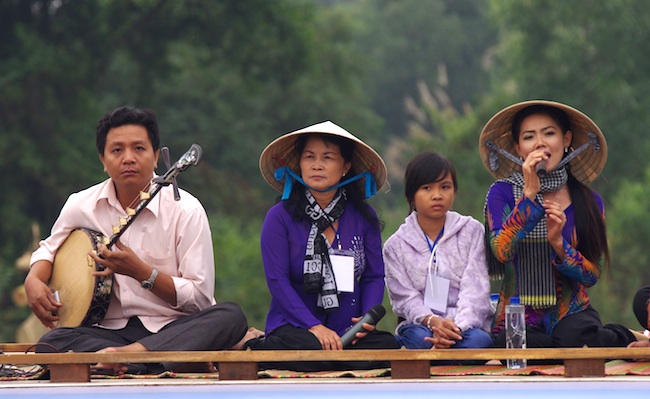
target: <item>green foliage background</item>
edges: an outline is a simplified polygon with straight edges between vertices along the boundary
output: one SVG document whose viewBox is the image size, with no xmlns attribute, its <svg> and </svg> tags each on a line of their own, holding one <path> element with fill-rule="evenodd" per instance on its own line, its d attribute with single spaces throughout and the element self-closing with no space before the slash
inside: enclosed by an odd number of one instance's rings
<svg viewBox="0 0 650 399">
<path fill-rule="evenodd" d="M 642 0 L 573 1 L 533 0 L 225 0 L 210 1 L 188 0 L 0 0 L 0 221 L 0 341 L 14 341 L 17 329 L 30 311 L 11 295 L 24 279 L 25 270 L 16 267 L 16 260 L 32 248 L 32 222 L 40 226 L 40 237 L 46 236 L 67 196 L 105 178 L 94 147 L 94 126 L 104 112 L 125 104 L 155 109 L 160 119 L 163 144 L 170 147 L 173 159 L 195 142 L 205 149 L 202 164 L 179 177 L 181 185 L 201 199 L 210 217 L 214 238 L 218 301 L 236 301 L 243 306 L 251 324 L 263 329 L 269 299 L 259 253 L 259 232 L 266 210 L 275 203 L 277 194 L 265 184 L 258 171 L 258 156 L 269 141 L 287 132 L 325 120 L 333 120 L 373 146 L 388 162 L 390 187 L 371 200 L 385 224 L 384 239 L 397 229 L 408 210 L 401 191 L 404 166 L 413 155 L 428 148 L 447 155 L 457 167 L 461 187 L 454 208 L 482 220 L 483 199 L 492 179 L 481 163 L 477 151 L 478 135 L 484 123 L 501 108 L 517 101 L 538 98 L 567 102 L 595 119 L 608 139 L 609 159 L 603 175 L 593 184 L 605 200 L 613 264 L 590 294 L 604 322 L 619 322 L 638 329 L 629 305 L 635 289 L 650 282 L 645 240 L 650 233 L 647 201 L 650 171 L 647 159 L 649 90 L 650 3 Z M 379 326 L 392 331 L 396 320 L 388 315 Z"/>
</svg>

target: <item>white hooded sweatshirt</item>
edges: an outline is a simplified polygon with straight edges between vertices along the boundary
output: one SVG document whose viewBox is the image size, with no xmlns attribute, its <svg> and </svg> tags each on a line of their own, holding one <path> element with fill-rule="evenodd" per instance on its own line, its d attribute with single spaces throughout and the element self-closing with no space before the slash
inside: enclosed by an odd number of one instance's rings
<svg viewBox="0 0 650 399">
<path fill-rule="evenodd" d="M 451 211 L 447 211 L 443 234 L 437 244 L 436 255 L 437 275 L 450 280 L 450 284 L 446 312 L 442 313 L 432 310 L 424 304 L 425 286 L 431 252 L 424 233 L 417 220 L 417 212 L 413 211 L 397 231 L 385 242 L 383 253 L 386 271 L 386 285 L 394 313 L 405 320 L 401 322 L 398 328 L 403 324 L 420 324 L 427 315 L 434 313 L 441 317 L 451 319 L 463 332 L 476 327 L 489 333 L 493 314 L 493 310 L 490 301 L 490 286 L 486 263 L 483 225 L 474 218 Z"/>
</svg>

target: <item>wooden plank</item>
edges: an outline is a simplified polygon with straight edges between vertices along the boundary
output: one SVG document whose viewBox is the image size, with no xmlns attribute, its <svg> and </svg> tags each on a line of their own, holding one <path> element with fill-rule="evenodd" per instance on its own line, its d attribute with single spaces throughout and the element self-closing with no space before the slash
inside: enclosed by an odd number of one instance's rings
<svg viewBox="0 0 650 399">
<path fill-rule="evenodd" d="M 564 359 L 565 373 L 564 372 L 565 377 L 605 377 L 605 359 Z"/>
<path fill-rule="evenodd" d="M 564 361 L 566 377 L 604 376 L 604 363 L 606 359 L 623 359 L 650 358 L 650 348 L 544 348 L 510 349 L 491 348 L 486 349 L 412 350 L 401 349 L 391 350 L 300 351 L 295 350 L 281 351 L 205 351 L 159 352 L 50 353 L 0 353 L 0 364 L 36 364 L 49 365 L 53 371 L 52 380 L 81 382 L 89 379 L 89 365 L 97 363 L 145 363 L 176 362 L 184 363 L 213 362 L 218 363 L 221 379 L 242 380 L 250 380 L 257 379 L 257 364 L 261 362 L 308 361 L 390 361 L 392 369 L 392 379 L 429 378 L 428 364 L 432 360 L 480 360 L 484 361 L 523 358 L 531 360 L 544 360 L 555 359 Z"/>
<path fill-rule="evenodd" d="M 20 352 L 24 353 L 29 350 L 33 350 L 36 344 L 32 343 L 0 343 L 0 351 L 5 352 Z"/>
<path fill-rule="evenodd" d="M 50 382 L 90 382 L 90 366 L 87 364 L 56 364 L 50 366 Z"/>
<path fill-rule="evenodd" d="M 513 349 L 458 349 L 436 350 L 364 350 L 318 351 L 279 350 L 275 351 L 195 351 L 173 352 L 119 352 L 85 353 L 74 352 L 60 353 L 8 353 L 0 354 L 0 359 L 3 364 L 22 364 L 125 363 L 186 362 L 203 362 L 214 361 L 220 363 L 303 361 L 356 361 L 360 360 L 375 361 L 408 360 L 478 360 L 511 359 L 521 358 L 546 360 L 553 359 L 621 359 L 650 358 L 650 348 L 638 348 L 547 348 Z"/>
<path fill-rule="evenodd" d="M 22 364 L 125 363 L 186 362 L 205 362 L 212 361 L 220 363 L 303 361 L 356 361 L 360 360 L 375 361 L 408 360 L 474 360 L 513 359 L 520 358 L 546 360 L 553 359 L 621 359 L 650 358 L 650 348 L 638 348 L 541 348 L 519 349 L 458 349 L 436 350 L 364 350 L 318 351 L 279 350 L 275 351 L 195 351 L 173 352 L 119 352 L 85 353 L 74 352 L 60 353 L 8 353 L 0 354 L 1 364 Z"/>
<path fill-rule="evenodd" d="M 394 360 L 390 362 L 391 366 L 391 379 L 426 379 L 430 378 L 430 361 L 426 360 Z"/>
<path fill-rule="evenodd" d="M 258 379 L 258 364 L 255 362 L 226 362 L 218 364 L 219 376 L 219 380 L 254 380 Z"/>
</svg>

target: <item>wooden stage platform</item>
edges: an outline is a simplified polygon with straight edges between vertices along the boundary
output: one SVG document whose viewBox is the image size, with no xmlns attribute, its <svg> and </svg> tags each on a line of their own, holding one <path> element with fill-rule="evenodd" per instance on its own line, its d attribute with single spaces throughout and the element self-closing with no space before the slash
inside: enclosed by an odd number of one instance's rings
<svg viewBox="0 0 650 399">
<path fill-rule="evenodd" d="M 220 399 L 237 398 L 302 398 L 317 399 L 370 398 L 374 399 L 391 398 L 418 399 L 442 395 L 456 399 L 469 398 L 487 399 L 507 396 L 533 399 L 551 396 L 555 399 L 566 398 L 612 399 L 619 398 L 647 398 L 650 388 L 650 371 L 645 375 L 605 375 L 605 364 L 608 359 L 650 358 L 650 348 L 582 348 L 509 350 L 501 349 L 480 349 L 427 351 L 409 350 L 350 350 L 339 352 L 317 351 L 239 351 L 193 352 L 91 353 L 70 353 L 46 354 L 24 353 L 27 344 L 0 344 L 0 364 L 21 365 L 40 364 L 50 368 L 49 379 L 0 381 L 0 397 L 33 398 L 41 397 L 56 398 L 96 397 L 101 398 L 213 398 L 217 395 Z M 385 375 L 330 378 L 260 378 L 256 362 L 291 360 L 388 360 L 391 366 Z M 447 376 L 431 375 L 430 360 L 487 360 L 513 358 L 518 357 L 533 359 L 558 359 L 564 374 L 544 375 L 464 375 Z M 99 362 L 137 363 L 171 360 L 183 362 L 217 361 L 219 368 L 218 377 L 199 376 L 168 378 L 91 378 L 90 365 Z"/>
</svg>

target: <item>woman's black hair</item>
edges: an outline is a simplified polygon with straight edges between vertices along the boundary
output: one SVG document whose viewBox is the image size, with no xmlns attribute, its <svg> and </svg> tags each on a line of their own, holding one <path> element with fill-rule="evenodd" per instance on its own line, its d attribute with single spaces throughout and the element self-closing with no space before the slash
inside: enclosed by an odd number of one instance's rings
<svg viewBox="0 0 650 399">
<path fill-rule="evenodd" d="M 353 159 L 355 144 L 354 142 L 343 137 L 337 135 L 314 133 L 300 135 L 295 144 L 295 153 L 298 159 L 300 159 L 308 138 L 320 138 L 326 142 L 331 143 L 338 146 L 345 161 L 351 163 L 351 168 L 346 175 L 352 177 L 363 171 L 357 171 L 358 165 L 354 164 Z M 364 218 L 382 230 L 383 224 L 378 218 L 370 206 L 365 200 L 365 188 L 363 178 L 345 185 L 346 190 L 347 200 L 355 206 Z M 305 207 L 308 203 L 304 193 L 305 187 L 299 183 L 293 185 L 289 198 L 284 202 L 284 206 L 288 209 L 294 220 L 299 221 L 309 221 L 311 224 L 311 220 L 305 213 Z"/>
<path fill-rule="evenodd" d="M 454 165 L 447 159 L 440 154 L 430 151 L 426 151 L 415 156 L 407 165 L 404 179 L 405 187 L 405 196 L 410 208 L 409 213 L 414 210 L 415 194 L 423 185 L 440 181 L 450 174 L 453 182 L 455 192 L 459 191 L 456 173 Z"/>
<path fill-rule="evenodd" d="M 570 164 L 566 164 L 569 177 L 567 185 L 575 213 L 577 243 L 576 248 L 586 259 L 597 263 L 603 258 L 607 267 L 610 262 L 609 251 L 606 234 L 606 225 L 600 208 L 594 197 L 594 192 L 586 185 L 573 176 L 571 172 Z M 522 122 L 528 116 L 540 114 L 549 116 L 556 122 L 564 134 L 571 129 L 570 121 L 566 113 L 558 108 L 541 104 L 537 104 L 523 109 L 517 113 L 513 119 L 511 134 L 514 142 L 518 142 Z"/>
</svg>

